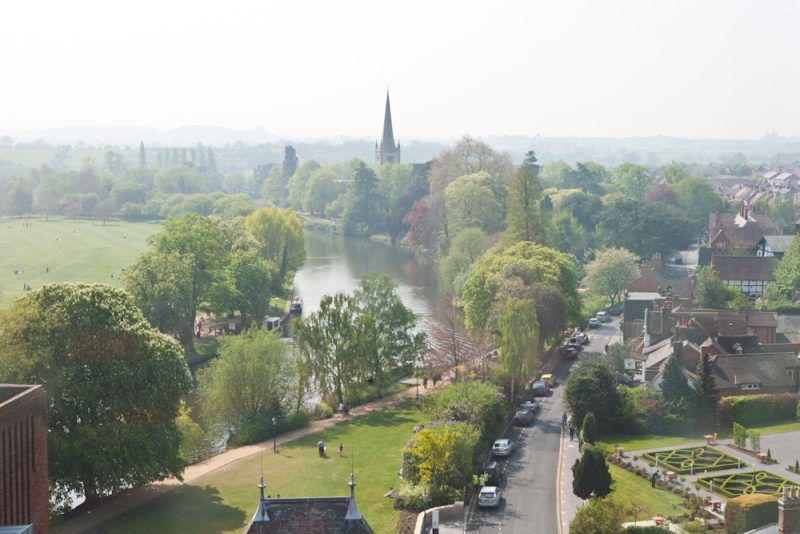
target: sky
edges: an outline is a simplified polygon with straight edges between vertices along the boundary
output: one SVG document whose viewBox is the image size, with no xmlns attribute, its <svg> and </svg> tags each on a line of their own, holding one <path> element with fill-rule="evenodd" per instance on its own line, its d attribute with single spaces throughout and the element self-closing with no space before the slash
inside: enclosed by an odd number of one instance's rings
<svg viewBox="0 0 800 534">
<path fill-rule="evenodd" d="M 274 135 L 298 138 L 341 136 L 379 138 L 387 87 L 391 95 L 396 138 L 452 138 L 466 134 L 618 137 L 660 135 L 696 138 L 759 138 L 767 131 L 787 135 L 800 135 L 799 2 L 795 0 L 552 0 L 491 1 L 451 0 L 360 1 L 340 0 L 183 1 L 179 0 L 30 0 L 5 3 L 0 21 L 0 129 L 41 129 L 70 126 L 174 128 L 187 125 L 210 125 L 241 129 L 263 128 Z"/>
</svg>

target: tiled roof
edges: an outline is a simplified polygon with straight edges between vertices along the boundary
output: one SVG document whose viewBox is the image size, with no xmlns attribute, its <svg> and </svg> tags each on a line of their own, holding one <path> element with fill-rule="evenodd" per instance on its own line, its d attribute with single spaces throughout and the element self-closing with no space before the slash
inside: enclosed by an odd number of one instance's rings
<svg viewBox="0 0 800 534">
<path fill-rule="evenodd" d="M 740 384 L 755 383 L 759 384 L 763 387 L 782 387 L 794 385 L 794 379 L 787 373 L 787 369 L 796 369 L 800 367 L 800 361 L 795 353 L 774 353 L 772 354 L 740 355 L 719 355 L 713 358 L 713 368 L 718 387 L 722 389 L 738 388 Z"/>
<path fill-rule="evenodd" d="M 350 497 L 317 497 L 315 498 L 271 498 L 266 500 L 266 511 L 269 519 L 265 521 L 253 521 L 246 530 L 246 534 L 298 534 L 315 533 L 338 534 L 372 534 L 373 530 L 363 518 L 353 519 L 346 519 L 350 502 Z"/>
<path fill-rule="evenodd" d="M 791 243 L 794 239 L 796 235 L 765 235 L 764 238 L 771 252 L 785 253 Z"/>
<path fill-rule="evenodd" d="M 711 263 L 713 267 L 719 274 L 721 280 L 751 280 L 770 281 L 774 280 L 774 272 L 777 265 L 777 260 L 773 257 L 739 256 L 724 256 L 716 255 L 712 257 Z"/>
</svg>

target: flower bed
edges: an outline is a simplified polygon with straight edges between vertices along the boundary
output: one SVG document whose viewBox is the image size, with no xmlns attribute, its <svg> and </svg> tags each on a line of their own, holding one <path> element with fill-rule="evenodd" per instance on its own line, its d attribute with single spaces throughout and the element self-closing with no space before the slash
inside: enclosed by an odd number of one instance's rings
<svg viewBox="0 0 800 534">
<path fill-rule="evenodd" d="M 700 447 L 675 449 L 642 454 L 642 458 L 650 464 L 684 475 L 706 471 L 715 471 L 739 468 L 740 462 L 735 458 L 716 448 L 705 446 Z"/>
<path fill-rule="evenodd" d="M 738 473 L 698 479 L 695 484 L 699 488 L 707 491 L 711 491 L 729 498 L 752 493 L 780 494 L 784 485 L 795 485 L 795 483 L 779 476 L 765 471 Z"/>
</svg>

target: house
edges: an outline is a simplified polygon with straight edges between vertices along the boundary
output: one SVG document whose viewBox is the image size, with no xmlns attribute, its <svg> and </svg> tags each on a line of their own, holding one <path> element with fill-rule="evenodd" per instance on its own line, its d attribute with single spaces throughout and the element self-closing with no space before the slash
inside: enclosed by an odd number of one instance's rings
<svg viewBox="0 0 800 534">
<path fill-rule="evenodd" d="M 774 172 L 768 179 L 765 174 L 766 181 L 769 185 L 778 188 L 784 188 L 792 190 L 797 190 L 800 185 L 800 178 L 792 172 Z"/>
<path fill-rule="evenodd" d="M 354 493 L 356 484 L 351 473 L 350 488 L 350 495 L 337 497 L 285 498 L 264 497 L 264 486 L 263 476 L 259 485 L 260 495 L 258 506 L 252 520 L 245 530 L 244 534 L 300 534 L 313 533 L 342 534 L 372 534 L 373 530 L 357 509 Z"/>
<path fill-rule="evenodd" d="M 708 248 L 716 249 L 734 247 L 754 248 L 764 235 L 780 235 L 780 231 L 769 218 L 766 214 L 750 211 L 748 202 L 742 201 L 739 212 L 735 214 L 717 212 L 709 215 L 708 234 Z"/>
<path fill-rule="evenodd" d="M 626 289 L 627 293 L 657 293 L 664 294 L 671 292 L 679 297 L 687 298 L 691 296 L 691 282 L 688 278 L 680 279 L 676 279 L 669 276 L 664 267 L 663 261 L 660 255 L 656 255 L 650 262 L 641 266 L 638 278 L 629 283 Z"/>
<path fill-rule="evenodd" d="M 769 257 L 774 256 L 778 261 L 782 258 L 791 243 L 794 239 L 796 235 L 765 235 L 756 245 L 756 255 L 762 257 Z"/>
<path fill-rule="evenodd" d="M 755 354 L 743 355 L 737 354 L 717 355 L 710 359 L 717 386 L 721 396 L 726 396 L 761 393 L 781 393 L 785 392 L 796 393 L 800 384 L 800 361 L 796 352 L 784 352 L 780 353 Z"/>
<path fill-rule="evenodd" d="M 0 384 L 0 460 L 0 531 L 6 532 L 46 534 L 49 528 L 48 472 L 46 410 L 47 406 L 46 392 L 41 385 L 22 385 Z"/>
<path fill-rule="evenodd" d="M 774 280 L 774 272 L 777 266 L 777 259 L 773 256 L 731 256 L 713 255 L 711 261 L 712 267 L 716 270 L 724 284 L 739 290 L 750 298 L 757 298 L 762 296 L 766 285 Z"/>
</svg>

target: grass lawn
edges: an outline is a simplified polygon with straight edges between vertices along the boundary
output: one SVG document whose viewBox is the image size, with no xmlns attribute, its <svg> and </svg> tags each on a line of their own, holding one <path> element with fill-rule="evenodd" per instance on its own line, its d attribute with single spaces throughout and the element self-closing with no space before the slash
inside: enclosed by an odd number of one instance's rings
<svg viewBox="0 0 800 534">
<path fill-rule="evenodd" d="M 4 251 L 0 257 L 0 307 L 7 307 L 15 298 L 23 293 L 23 284 L 27 283 L 35 290 L 46 283 L 71 281 L 78 282 L 98 282 L 117 286 L 121 285 L 122 268 L 131 264 L 139 254 L 147 249 L 146 238 L 162 229 L 160 224 L 110 221 L 104 226 L 101 221 L 52 218 L 47 223 L 43 218 L 33 217 L 24 219 L 6 218 L 0 221 L 0 250 Z M 14 269 L 23 270 L 22 274 L 13 274 Z M 31 227 L 23 227 L 23 223 L 31 223 Z"/>
<path fill-rule="evenodd" d="M 328 449 L 328 458 L 319 459 L 316 447 L 320 434 L 309 436 L 281 447 L 278 455 L 266 453 L 242 460 L 159 497 L 105 524 L 102 531 L 121 534 L 147 532 L 194 533 L 240 533 L 254 513 L 258 500 L 258 484 L 262 463 L 267 495 L 286 497 L 315 496 L 342 496 L 350 494 L 348 484 L 352 461 L 356 477 L 356 499 L 359 509 L 376 533 L 394 533 L 400 513 L 393 509 L 393 501 L 382 496 L 390 486 L 397 486 L 397 475 L 401 460 L 400 451 L 411 435 L 413 426 L 424 420 L 424 416 L 408 404 L 378 412 L 337 425 L 321 434 Z M 344 457 L 339 459 L 337 450 L 339 442 L 344 443 Z"/>
<path fill-rule="evenodd" d="M 604 436 L 602 440 L 598 440 L 597 446 L 607 453 L 613 452 L 613 446 L 616 444 L 623 446 L 626 454 L 634 451 L 665 447 L 673 447 L 687 443 L 700 442 L 704 441 L 702 436 L 671 436 L 649 435 L 612 435 L 608 436 Z"/>
<path fill-rule="evenodd" d="M 640 505 L 647 510 L 638 513 L 638 517 L 634 519 L 633 514 L 627 516 L 629 520 L 649 518 L 658 513 L 668 516 L 675 516 L 683 514 L 686 510 L 683 506 L 683 499 L 671 492 L 660 489 L 653 489 L 648 481 L 617 466 L 609 464 L 609 468 L 613 481 L 611 498 L 622 505 L 628 506 L 634 503 Z"/>
<path fill-rule="evenodd" d="M 800 431 L 800 421 L 788 421 L 790 422 L 770 423 L 762 425 L 747 427 L 750 429 L 757 429 L 762 435 L 769 434 Z"/>
</svg>

